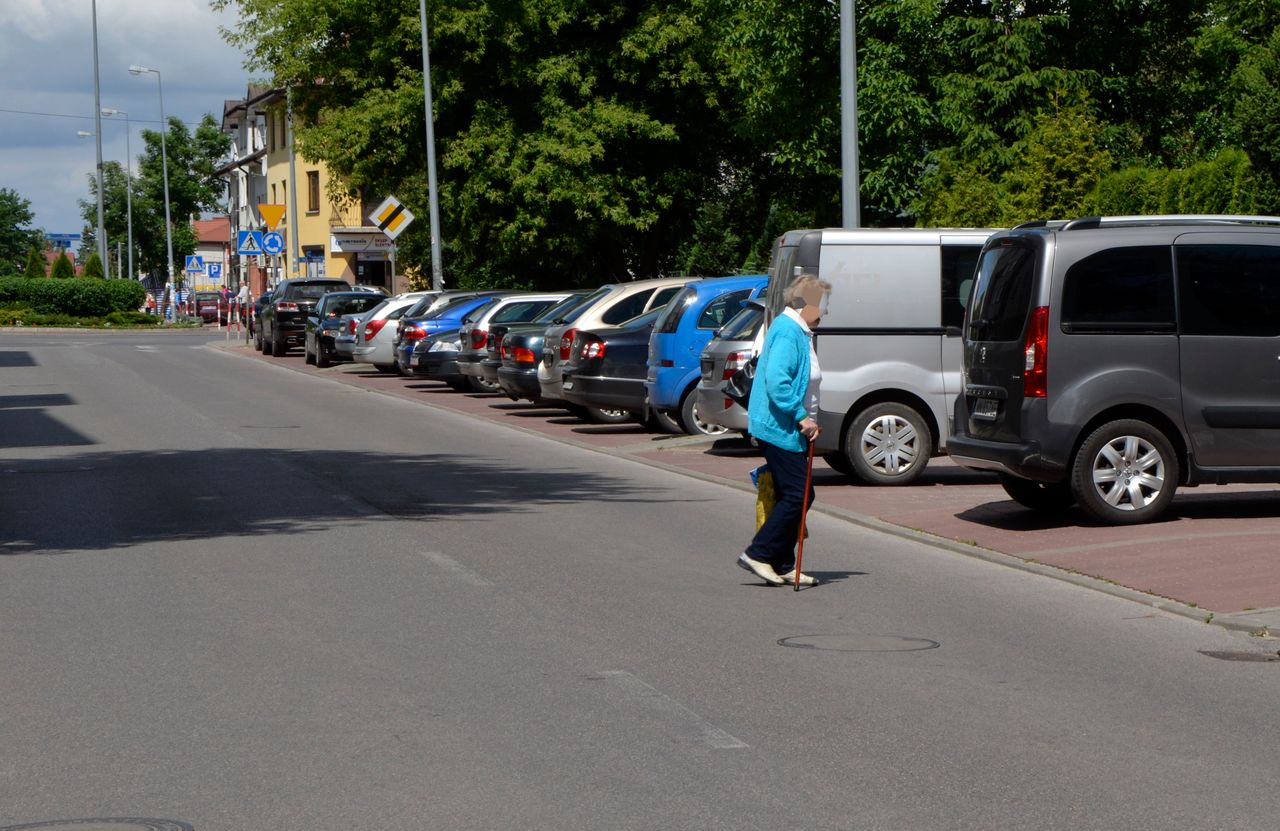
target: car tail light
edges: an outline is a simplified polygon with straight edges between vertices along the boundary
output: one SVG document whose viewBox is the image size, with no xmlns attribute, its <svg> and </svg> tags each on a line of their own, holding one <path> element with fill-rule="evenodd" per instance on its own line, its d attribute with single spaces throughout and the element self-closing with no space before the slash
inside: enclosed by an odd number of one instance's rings
<svg viewBox="0 0 1280 831">
<path fill-rule="evenodd" d="M 1047 359 L 1048 307 L 1041 306 L 1033 309 L 1028 325 L 1024 356 L 1024 384 L 1023 395 L 1027 398 L 1044 398 L 1047 394 Z"/>
<path fill-rule="evenodd" d="M 577 333 L 577 329 L 570 329 L 563 334 L 560 340 L 559 347 L 559 357 L 561 361 L 569 361 L 571 354 L 573 341 Z"/>
<path fill-rule="evenodd" d="M 592 336 L 585 336 L 583 340 L 580 353 L 582 360 L 590 360 L 605 357 L 606 346 L 604 342 Z"/>
<path fill-rule="evenodd" d="M 347 321 L 347 333 L 354 336 L 357 331 L 358 324 L 356 319 L 354 318 Z"/>
<path fill-rule="evenodd" d="M 299 311 L 299 307 L 297 303 L 286 301 L 280 301 L 275 304 L 276 311 L 288 311 L 295 312 Z"/>
<path fill-rule="evenodd" d="M 517 347 L 514 352 L 514 360 L 518 363 L 537 363 L 538 358 L 532 349 L 524 347 Z"/>
<path fill-rule="evenodd" d="M 722 376 L 723 380 L 727 380 L 736 371 L 746 366 L 749 362 L 751 358 L 751 353 L 747 352 L 732 352 L 727 356 Z"/>
<path fill-rule="evenodd" d="M 483 349 L 486 346 L 488 335 L 486 331 L 479 329 L 473 329 L 470 335 L 470 349 L 475 350 Z"/>
<path fill-rule="evenodd" d="M 500 359 L 505 362 L 509 357 L 509 350 L 504 338 L 498 349 Z"/>
<path fill-rule="evenodd" d="M 399 335 L 401 341 L 416 341 L 421 339 L 427 335 L 426 331 L 420 327 L 415 325 L 409 325 L 402 328 Z"/>
<path fill-rule="evenodd" d="M 365 341 L 369 341 L 373 339 L 383 327 L 387 323 L 386 319 L 369 320 L 365 325 L 363 337 Z"/>
<path fill-rule="evenodd" d="M 670 367 L 674 367 L 675 365 L 673 360 L 661 360 L 658 366 L 666 368 Z"/>
</svg>

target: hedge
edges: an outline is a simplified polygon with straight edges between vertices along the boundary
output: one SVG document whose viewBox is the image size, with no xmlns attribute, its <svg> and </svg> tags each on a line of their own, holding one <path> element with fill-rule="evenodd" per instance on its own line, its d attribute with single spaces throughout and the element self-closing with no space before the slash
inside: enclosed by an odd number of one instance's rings
<svg viewBox="0 0 1280 831">
<path fill-rule="evenodd" d="M 114 312 L 136 311 L 143 305 L 146 290 L 140 282 L 121 279 L 108 280 L 77 278 L 63 280 L 16 278 L 0 278 L 0 305 L 19 303 L 30 306 L 34 311 L 45 314 L 64 314 L 82 317 L 102 317 Z"/>
</svg>

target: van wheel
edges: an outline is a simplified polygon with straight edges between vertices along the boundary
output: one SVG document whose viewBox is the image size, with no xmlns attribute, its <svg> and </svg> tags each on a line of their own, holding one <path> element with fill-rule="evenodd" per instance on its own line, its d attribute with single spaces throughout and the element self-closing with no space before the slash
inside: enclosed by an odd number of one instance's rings
<svg viewBox="0 0 1280 831">
<path fill-rule="evenodd" d="M 1049 483 L 1032 481 L 1008 475 L 1000 475 L 1000 481 L 1003 488 L 1010 498 L 1024 507 L 1041 512 L 1059 512 L 1070 508 L 1076 501 L 1069 482 Z"/>
<path fill-rule="evenodd" d="M 287 343 L 277 330 L 272 333 L 270 344 L 270 349 L 271 355 L 278 357 L 282 357 L 286 355 L 287 351 Z"/>
<path fill-rule="evenodd" d="M 887 402 L 868 407 L 854 418 L 845 436 L 843 448 L 853 467 L 855 475 L 868 484 L 877 485 L 905 485 L 914 481 L 924 470 L 932 453 L 932 437 L 924 420 L 912 407 L 896 402 Z"/>
<path fill-rule="evenodd" d="M 1085 440 L 1077 452 L 1072 468 L 1071 486 L 1079 506 L 1092 517 L 1102 522 L 1115 525 L 1136 524 L 1151 521 L 1167 508 L 1174 495 L 1179 477 L 1179 463 L 1171 443 L 1161 431 L 1141 420 L 1123 419 L 1102 425 Z"/>
<path fill-rule="evenodd" d="M 685 393 L 681 406 L 680 422 L 684 432 L 690 435 L 707 435 L 712 436 L 724 434 L 729 429 L 722 425 L 705 421 L 700 417 L 697 405 L 698 396 L 696 386 Z"/>
</svg>

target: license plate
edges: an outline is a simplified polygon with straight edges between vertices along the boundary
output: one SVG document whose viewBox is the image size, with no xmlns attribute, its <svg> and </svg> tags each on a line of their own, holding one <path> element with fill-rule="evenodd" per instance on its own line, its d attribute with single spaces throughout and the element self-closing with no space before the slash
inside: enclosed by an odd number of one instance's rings
<svg viewBox="0 0 1280 831">
<path fill-rule="evenodd" d="M 996 420 L 998 409 L 998 399 L 981 398 L 975 401 L 972 412 L 972 417 L 976 419 L 989 420 Z"/>
<path fill-rule="evenodd" d="M 562 388 L 567 391 L 573 389 L 574 385 L 574 380 L 565 380 L 562 384 Z"/>
</svg>

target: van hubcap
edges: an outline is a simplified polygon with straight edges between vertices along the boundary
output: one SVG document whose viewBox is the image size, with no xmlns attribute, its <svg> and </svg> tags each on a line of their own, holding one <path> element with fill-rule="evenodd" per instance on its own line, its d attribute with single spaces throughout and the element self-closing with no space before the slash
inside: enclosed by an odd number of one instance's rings
<svg viewBox="0 0 1280 831">
<path fill-rule="evenodd" d="M 919 437 L 911 423 L 897 416 L 885 415 L 872 420 L 862 434 L 862 456 L 869 465 L 887 474 L 898 474 L 911 467 L 917 461 Z"/>
<path fill-rule="evenodd" d="M 1131 511 L 1143 508 L 1159 497 L 1164 487 L 1165 463 L 1160 453 L 1152 444 L 1137 436 L 1121 436 L 1110 441 L 1099 450 L 1093 465 L 1093 483 L 1099 494 L 1107 504 L 1119 510 Z"/>
</svg>

